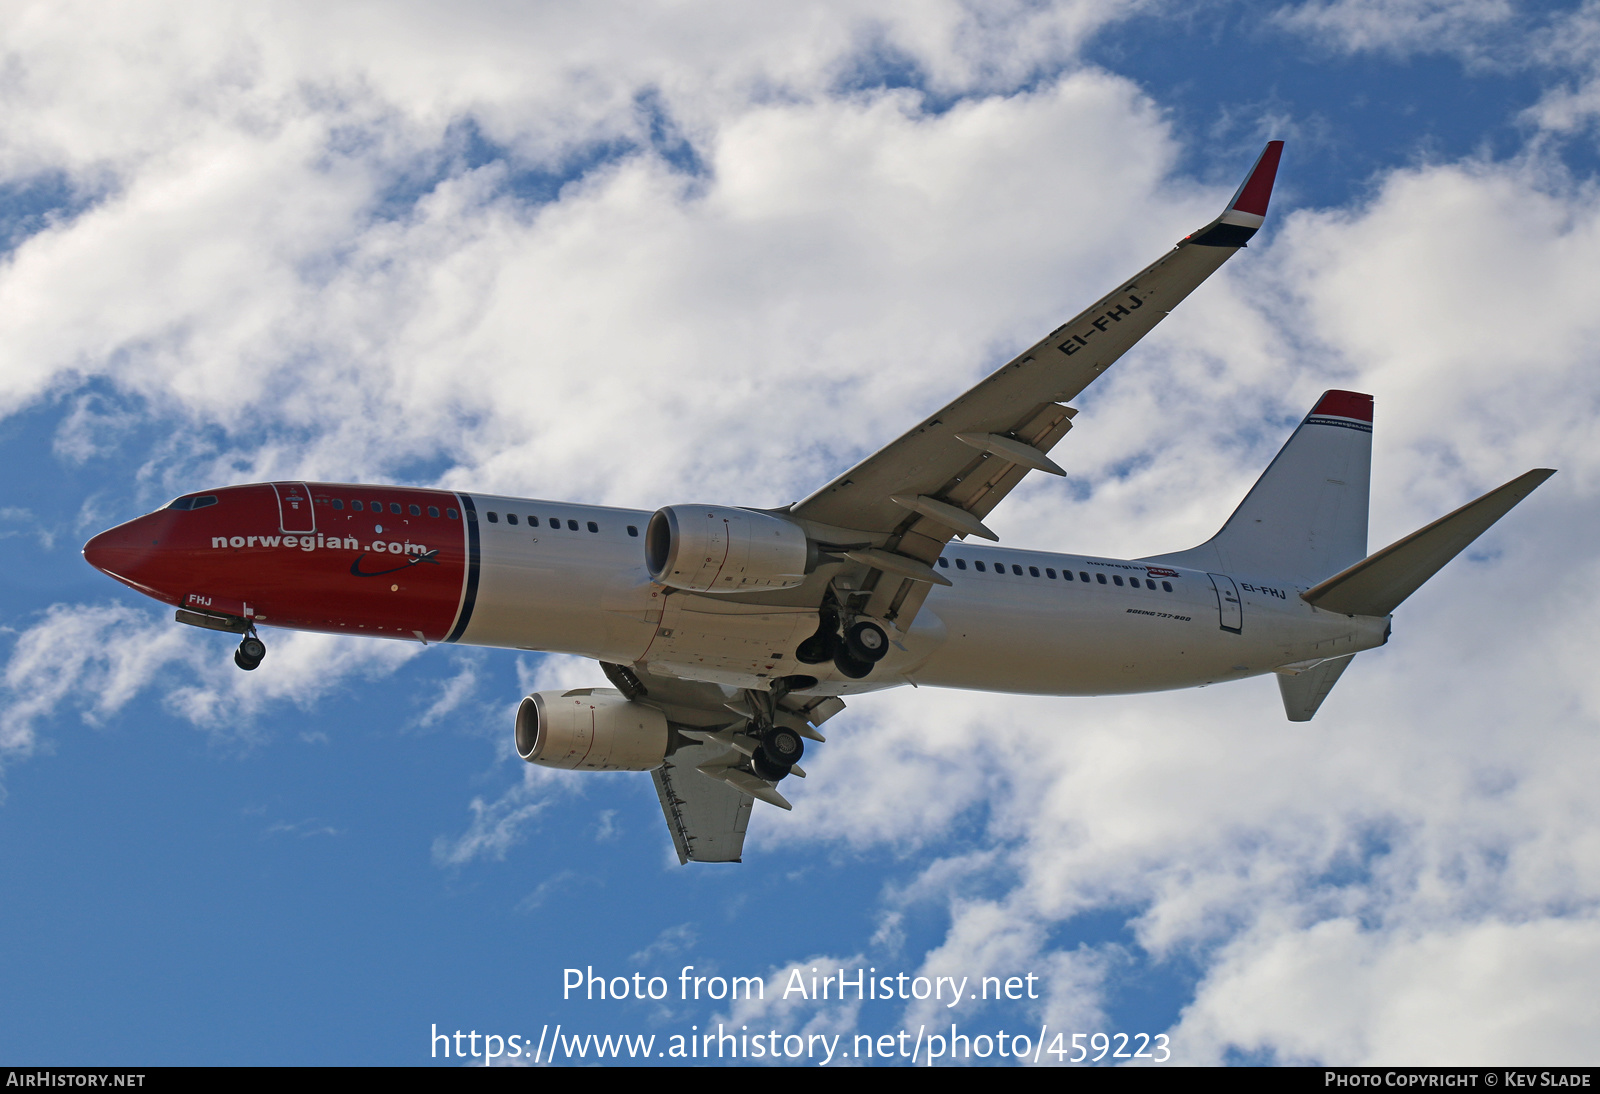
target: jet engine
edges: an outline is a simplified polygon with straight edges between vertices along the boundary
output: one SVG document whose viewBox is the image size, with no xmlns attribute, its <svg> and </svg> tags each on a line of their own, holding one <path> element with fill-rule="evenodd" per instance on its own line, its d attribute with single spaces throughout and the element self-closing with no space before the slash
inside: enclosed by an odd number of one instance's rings
<svg viewBox="0 0 1600 1094">
<path fill-rule="evenodd" d="M 526 761 L 549 767 L 584 770 L 649 770 L 661 765 L 667 753 L 670 735 L 665 715 L 659 710 L 630 701 L 614 690 L 598 688 L 584 688 L 534 693 L 523 699 L 514 722 L 517 753 Z"/>
<path fill-rule="evenodd" d="M 790 521 L 757 512 L 730 507 L 681 505 L 665 507 L 652 515 L 645 535 L 646 564 L 651 579 L 666 586 L 697 592 L 735 592 L 756 589 L 782 589 L 800 586 L 815 555 L 803 529 Z"/>
</svg>

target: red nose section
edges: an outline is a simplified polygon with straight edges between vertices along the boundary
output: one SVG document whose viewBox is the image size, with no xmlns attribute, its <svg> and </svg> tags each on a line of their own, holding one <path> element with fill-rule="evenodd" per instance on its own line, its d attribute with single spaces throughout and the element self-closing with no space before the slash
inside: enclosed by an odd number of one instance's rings
<svg viewBox="0 0 1600 1094">
<path fill-rule="evenodd" d="M 163 535 L 168 519 L 160 512 L 141 517 L 95 536 L 83 548 L 84 559 L 92 566 L 142 592 L 164 598 L 163 593 L 153 587 L 150 581 L 152 565 L 159 559 Z"/>
<path fill-rule="evenodd" d="M 441 641 L 470 613 L 467 590 L 477 588 L 478 538 L 471 513 L 456 494 L 438 491 L 343 484 L 287 482 L 226 487 L 179 498 L 173 504 L 98 535 L 84 547 L 84 557 L 93 566 L 138 591 L 170 605 L 248 617 L 268 626 Z"/>
</svg>

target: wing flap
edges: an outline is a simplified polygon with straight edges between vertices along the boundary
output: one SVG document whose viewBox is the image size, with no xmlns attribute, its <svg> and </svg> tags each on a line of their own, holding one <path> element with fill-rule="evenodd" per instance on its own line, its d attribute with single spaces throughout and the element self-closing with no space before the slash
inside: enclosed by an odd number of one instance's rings
<svg viewBox="0 0 1600 1094">
<path fill-rule="evenodd" d="M 707 777 L 696 769 L 700 763 L 708 762 L 725 751 L 721 746 L 696 745 L 681 747 L 652 775 L 680 864 L 690 862 L 739 862 L 754 799 L 729 783 Z"/>
</svg>

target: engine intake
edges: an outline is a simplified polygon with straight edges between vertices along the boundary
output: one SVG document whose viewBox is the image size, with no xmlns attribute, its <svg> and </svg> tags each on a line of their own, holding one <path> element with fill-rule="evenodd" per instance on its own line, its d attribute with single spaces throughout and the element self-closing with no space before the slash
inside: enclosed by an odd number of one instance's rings
<svg viewBox="0 0 1600 1094">
<path fill-rule="evenodd" d="M 804 529 L 789 521 L 758 512 L 729 507 L 680 505 L 657 510 L 647 526 L 645 542 L 647 568 L 652 580 L 667 586 L 697 592 L 734 592 L 755 589 L 786 589 L 804 584 L 811 552 Z"/>
<path fill-rule="evenodd" d="M 660 710 L 629 701 L 618 692 L 598 687 L 532 693 L 521 702 L 516 716 L 515 741 L 518 754 L 528 762 L 555 768 L 583 770 L 649 770 L 661 765 L 666 755 L 670 736 L 666 718 Z"/>
</svg>

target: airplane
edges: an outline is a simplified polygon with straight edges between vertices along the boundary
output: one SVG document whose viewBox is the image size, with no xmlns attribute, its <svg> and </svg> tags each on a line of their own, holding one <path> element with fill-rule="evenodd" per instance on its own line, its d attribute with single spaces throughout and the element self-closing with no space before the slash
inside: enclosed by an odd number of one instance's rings
<svg viewBox="0 0 1600 1094">
<path fill-rule="evenodd" d="M 1061 696 L 1156 692 L 1276 673 L 1287 718 L 1309 721 L 1356 654 L 1388 642 L 1392 612 L 1432 575 L 1555 472 L 1534 469 L 1376 553 L 1366 552 L 1373 401 L 1367 393 L 1327 390 L 1215 537 L 1192 549 L 1132 560 L 1001 547 L 983 520 L 1029 472 L 1066 473 L 1048 454 L 1072 427 L 1077 411 L 1068 404 L 1248 241 L 1264 222 L 1283 146 L 1270 141 L 1220 216 L 950 403 L 802 500 L 777 509 L 682 503 L 645 511 L 425 488 L 310 482 L 247 484 L 193 493 L 90 539 L 83 554 L 95 568 L 176 609 L 177 622 L 241 636 L 234 663 L 254 671 L 266 657 L 259 626 L 570 654 L 596 659 L 611 686 L 537 692 L 521 700 L 513 731 L 518 754 L 530 763 L 579 771 L 651 771 L 679 863 L 740 861 L 754 800 L 789 809 L 780 787 L 850 695 L 907 684 Z"/>
</svg>

